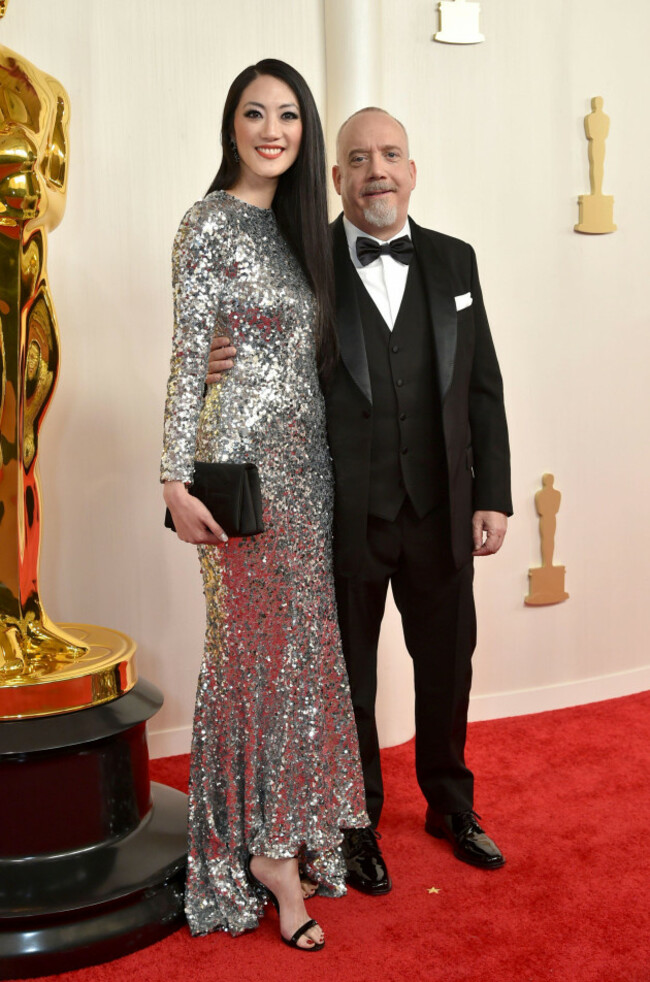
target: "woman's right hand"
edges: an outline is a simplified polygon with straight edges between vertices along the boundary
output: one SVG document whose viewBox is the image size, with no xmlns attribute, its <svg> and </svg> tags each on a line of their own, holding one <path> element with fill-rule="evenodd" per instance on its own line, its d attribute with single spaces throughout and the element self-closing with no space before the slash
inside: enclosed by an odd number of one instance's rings
<svg viewBox="0 0 650 982">
<path fill-rule="evenodd" d="M 180 481 L 169 481 L 164 483 L 163 494 L 166 505 L 170 510 L 179 540 L 193 544 L 207 544 L 218 545 L 228 541 L 228 536 L 218 524 L 204 504 L 189 493 L 184 483 Z"/>
<path fill-rule="evenodd" d="M 233 368 L 236 349 L 232 346 L 229 338 L 225 336 L 215 336 L 212 340 L 209 355 L 207 370 L 206 383 L 211 384 L 221 380 L 228 371 Z"/>
</svg>

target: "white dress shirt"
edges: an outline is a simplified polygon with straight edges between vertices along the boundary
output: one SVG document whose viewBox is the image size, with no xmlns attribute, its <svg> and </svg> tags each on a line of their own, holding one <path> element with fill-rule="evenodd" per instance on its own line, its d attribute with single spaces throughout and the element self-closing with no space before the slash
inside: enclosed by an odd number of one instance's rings
<svg viewBox="0 0 650 982">
<path fill-rule="evenodd" d="M 411 237 L 408 218 L 403 229 L 389 240 L 381 240 L 355 227 L 344 215 L 343 222 L 352 261 L 364 285 L 390 330 L 393 329 L 405 290 L 409 267 L 388 255 L 381 255 L 365 267 L 359 261 L 356 251 L 356 241 L 358 237 L 367 237 L 382 245 L 405 235 Z"/>
</svg>

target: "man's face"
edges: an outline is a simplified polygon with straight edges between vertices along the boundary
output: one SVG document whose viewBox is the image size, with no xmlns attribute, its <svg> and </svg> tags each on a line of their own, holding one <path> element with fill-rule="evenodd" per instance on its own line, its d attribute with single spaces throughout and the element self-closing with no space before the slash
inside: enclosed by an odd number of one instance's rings
<svg viewBox="0 0 650 982">
<path fill-rule="evenodd" d="M 408 158 L 407 137 L 401 125 L 388 114 L 373 111 L 361 113 L 350 120 L 339 135 L 338 160 L 332 171 L 335 188 L 342 198 L 344 214 L 357 228 L 380 239 L 388 239 L 401 230 L 406 223 L 410 196 L 416 182 L 416 170 L 414 162 Z"/>
</svg>

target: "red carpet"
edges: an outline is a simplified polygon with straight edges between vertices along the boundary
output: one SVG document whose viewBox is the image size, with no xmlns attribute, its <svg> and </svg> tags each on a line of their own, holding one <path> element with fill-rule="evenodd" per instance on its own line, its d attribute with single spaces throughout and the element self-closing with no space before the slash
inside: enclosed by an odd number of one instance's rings
<svg viewBox="0 0 650 982">
<path fill-rule="evenodd" d="M 532 716 L 471 724 L 467 757 L 477 776 L 477 811 L 508 858 L 504 869 L 483 873 L 453 859 L 450 847 L 423 832 L 424 805 L 413 775 L 413 743 L 384 751 L 387 800 L 381 827 L 384 851 L 395 884 L 391 895 L 371 899 L 353 891 L 341 900 L 314 899 L 308 909 L 324 925 L 328 945 L 319 953 L 294 952 L 279 943 L 276 913 L 269 913 L 258 931 L 235 939 L 219 934 L 193 940 L 185 928 L 154 946 L 111 963 L 47 978 L 75 982 L 217 982 L 279 982 L 340 980 L 344 982 L 588 982 L 650 982 L 650 878 L 648 816 L 650 809 L 650 692 L 601 703 Z M 186 789 L 188 758 L 176 757 L 152 762 L 153 779 Z"/>
</svg>

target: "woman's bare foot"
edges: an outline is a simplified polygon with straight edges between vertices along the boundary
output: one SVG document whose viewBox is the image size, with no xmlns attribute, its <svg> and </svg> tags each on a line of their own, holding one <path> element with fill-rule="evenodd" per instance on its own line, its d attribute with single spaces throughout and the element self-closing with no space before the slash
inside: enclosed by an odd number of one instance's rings
<svg viewBox="0 0 650 982">
<path fill-rule="evenodd" d="M 304 904 L 304 897 L 300 879 L 297 858 L 275 860 L 264 856 L 251 856 L 250 866 L 251 874 L 276 896 L 279 906 L 280 929 L 283 939 L 290 940 L 297 930 L 310 919 Z M 316 944 L 321 945 L 324 941 L 324 933 L 318 924 L 308 930 L 297 942 L 298 947 L 309 950 Z"/>
</svg>

